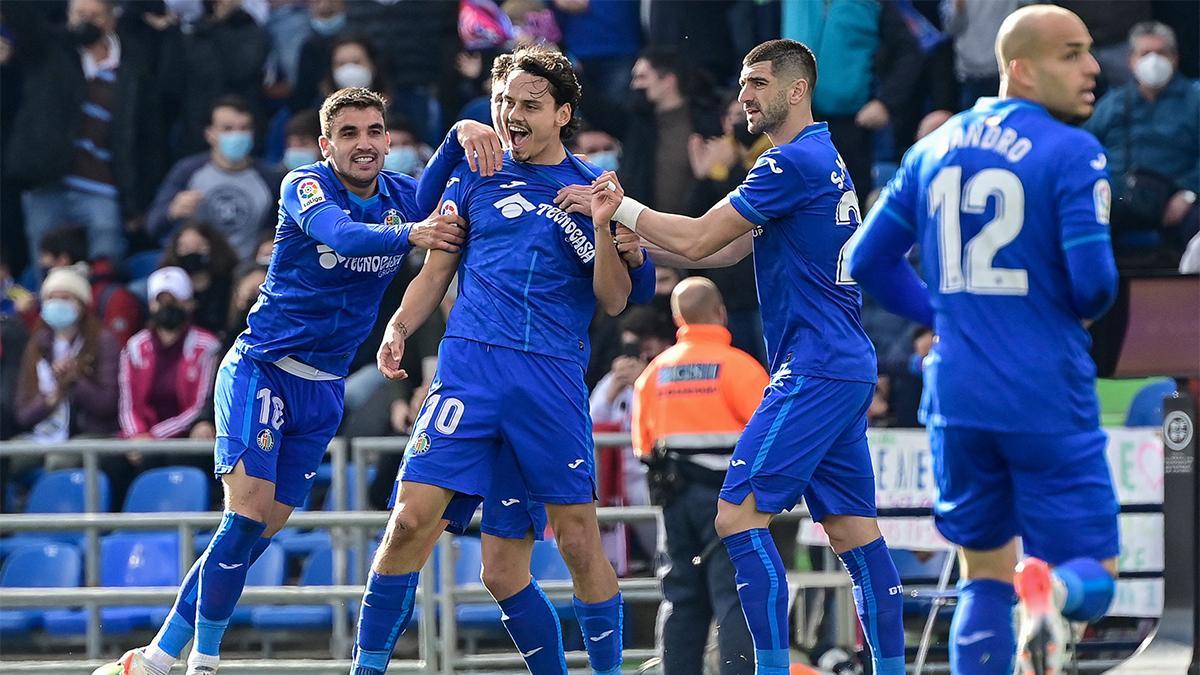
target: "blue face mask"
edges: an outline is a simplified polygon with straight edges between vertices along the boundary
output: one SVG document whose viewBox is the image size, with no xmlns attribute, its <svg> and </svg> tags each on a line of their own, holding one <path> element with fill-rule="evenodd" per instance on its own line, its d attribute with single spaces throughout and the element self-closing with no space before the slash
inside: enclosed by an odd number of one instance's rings
<svg viewBox="0 0 1200 675">
<path fill-rule="evenodd" d="M 314 17 L 310 18 L 310 24 L 313 30 L 320 35 L 328 37 L 336 34 L 343 30 L 346 24 L 346 17 L 345 13 L 322 19 Z"/>
<path fill-rule="evenodd" d="M 416 148 L 409 146 L 393 147 L 385 157 L 384 168 L 393 171 L 414 177 L 419 176 L 424 165 Z"/>
<path fill-rule="evenodd" d="M 237 163 L 245 159 L 252 150 L 254 141 L 252 133 L 248 131 L 231 131 L 218 134 L 218 152 L 229 162 Z"/>
<path fill-rule="evenodd" d="M 63 330 L 76 324 L 79 318 L 79 310 L 77 305 L 74 301 L 58 298 L 52 298 L 42 302 L 41 317 L 46 324 L 56 331 Z"/>
<path fill-rule="evenodd" d="M 283 156 L 282 162 L 288 171 L 290 171 L 305 165 L 311 164 L 318 161 L 319 157 L 317 153 L 310 148 L 287 148 Z"/>
<path fill-rule="evenodd" d="M 619 156 L 617 151 L 604 151 L 595 153 L 589 156 L 588 160 L 599 168 L 604 171 L 617 171 L 619 162 Z"/>
</svg>

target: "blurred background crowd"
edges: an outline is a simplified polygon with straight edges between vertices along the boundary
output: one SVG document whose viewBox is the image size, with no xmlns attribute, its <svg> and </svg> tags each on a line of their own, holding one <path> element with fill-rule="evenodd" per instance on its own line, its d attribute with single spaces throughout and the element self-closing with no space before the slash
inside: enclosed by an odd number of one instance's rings
<svg viewBox="0 0 1200 675">
<path fill-rule="evenodd" d="M 327 94 L 344 86 L 369 86 L 390 101 L 387 168 L 417 177 L 450 124 L 464 117 L 488 122 L 491 59 L 522 42 L 554 43 L 575 61 L 582 78 L 584 128 L 569 148 L 602 167 L 618 169 L 628 193 L 659 210 L 698 215 L 738 184 L 770 142 L 750 134 L 736 97 L 741 58 L 756 43 L 782 35 L 813 47 L 820 70 L 813 112 L 828 124 L 866 210 L 910 144 L 999 86 L 992 44 L 1001 21 L 1020 0 L 22 0 L 0 2 L 0 231 L 0 391 L 0 437 L 55 443 L 71 438 L 213 438 L 211 381 L 221 356 L 243 328 L 270 259 L 280 180 L 288 170 L 320 159 L 317 107 Z M 1084 125 L 1106 146 L 1114 188 L 1114 245 L 1123 270 L 1198 271 L 1196 191 L 1200 190 L 1200 90 L 1197 86 L 1200 4 L 1187 0 L 1063 0 L 1090 26 L 1102 72 L 1095 115 Z M 632 386 L 649 361 L 676 340 L 667 299 L 679 280 L 696 272 L 712 278 L 724 295 L 734 345 L 761 359 L 765 357 L 751 258 L 731 268 L 699 272 L 659 268 L 655 301 L 593 322 L 592 415 L 598 430 L 629 430 Z M 412 255 L 386 295 L 379 325 L 358 354 L 347 384 L 344 435 L 402 435 L 412 428 L 445 321 L 431 320 L 408 343 L 408 381 L 388 382 L 373 366 L 383 323 L 420 265 Z M 917 426 L 921 359 L 933 344 L 931 331 L 884 312 L 866 296 L 862 317 L 878 351 L 880 382 L 869 419 L 876 426 Z M 628 449 L 604 453 L 600 467 L 604 504 L 645 503 L 643 470 Z M 117 505 L 133 476 L 156 463 L 154 456 L 133 452 L 105 460 Z M 371 499 L 378 506 L 386 499 L 399 455 L 381 458 Z M 45 467 L 39 463 L 3 468 L 17 488 Z"/>
</svg>

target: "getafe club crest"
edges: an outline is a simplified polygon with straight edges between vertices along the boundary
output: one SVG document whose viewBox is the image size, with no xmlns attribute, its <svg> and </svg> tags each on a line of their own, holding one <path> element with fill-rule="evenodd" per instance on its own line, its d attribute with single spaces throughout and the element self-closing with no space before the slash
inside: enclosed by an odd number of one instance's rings
<svg viewBox="0 0 1200 675">
<path fill-rule="evenodd" d="M 262 429 L 257 436 L 257 444 L 259 448 L 265 452 L 269 452 L 273 448 L 274 442 L 273 434 L 267 429 Z"/>
<path fill-rule="evenodd" d="M 411 447 L 412 453 L 414 455 L 420 455 L 425 453 L 430 449 L 431 441 L 427 433 L 421 432 L 413 439 Z"/>
<path fill-rule="evenodd" d="M 394 209 L 390 209 L 384 213 L 383 223 L 390 227 L 398 227 L 404 222 L 398 210 Z"/>
</svg>

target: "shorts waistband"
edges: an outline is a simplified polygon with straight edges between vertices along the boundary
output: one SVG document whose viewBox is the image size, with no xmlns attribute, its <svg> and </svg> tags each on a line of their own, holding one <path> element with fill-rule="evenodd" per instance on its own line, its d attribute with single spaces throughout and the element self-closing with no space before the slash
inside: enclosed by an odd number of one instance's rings
<svg viewBox="0 0 1200 675">
<path fill-rule="evenodd" d="M 284 357 L 274 362 L 275 366 L 292 375 L 311 381 L 330 381 L 343 379 L 342 377 L 325 372 L 304 363 L 289 356 L 290 357 Z"/>
</svg>

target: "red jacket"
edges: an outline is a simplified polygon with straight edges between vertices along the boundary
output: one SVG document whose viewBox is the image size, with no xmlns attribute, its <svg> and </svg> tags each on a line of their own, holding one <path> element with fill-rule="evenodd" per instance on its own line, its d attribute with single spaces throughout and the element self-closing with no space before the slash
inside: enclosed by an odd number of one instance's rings
<svg viewBox="0 0 1200 675">
<path fill-rule="evenodd" d="M 182 409 L 179 414 L 164 420 L 155 419 L 155 413 L 147 400 L 153 382 L 157 354 L 150 329 L 141 330 L 132 336 L 121 353 L 119 377 L 120 402 L 119 419 L 123 436 L 128 437 L 145 434 L 155 438 L 169 438 L 185 435 L 202 410 L 213 379 L 213 372 L 219 359 L 220 344 L 215 335 L 203 329 L 192 326 L 183 338 L 183 351 L 176 391 Z"/>
</svg>

